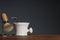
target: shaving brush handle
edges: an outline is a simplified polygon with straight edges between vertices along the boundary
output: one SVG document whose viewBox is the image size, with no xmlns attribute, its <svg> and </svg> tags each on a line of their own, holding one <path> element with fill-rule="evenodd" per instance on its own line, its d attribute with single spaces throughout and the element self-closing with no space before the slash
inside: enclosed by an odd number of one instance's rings
<svg viewBox="0 0 60 40">
<path fill-rule="evenodd" d="M 6 13 L 2 13 L 2 18 L 3 22 L 7 23 L 8 21 L 8 17 Z"/>
</svg>

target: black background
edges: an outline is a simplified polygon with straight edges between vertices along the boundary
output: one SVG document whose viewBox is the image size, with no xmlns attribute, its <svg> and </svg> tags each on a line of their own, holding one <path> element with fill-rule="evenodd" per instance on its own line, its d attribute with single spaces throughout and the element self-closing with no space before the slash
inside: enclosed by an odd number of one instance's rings
<svg viewBox="0 0 60 40">
<path fill-rule="evenodd" d="M 9 17 L 9 22 L 13 22 L 12 21 L 11 17 L 17 17 L 17 21 L 30 22 L 29 28 L 30 27 L 34 28 L 33 29 L 33 34 L 60 34 L 60 19 L 59 21 L 60 17 L 60 14 L 59 16 L 60 10 L 59 12 L 60 8 L 60 3 L 59 5 L 60 2 L 56 0 L 57 1 L 53 0 L 52 1 L 50 0 L 35 0 L 37 1 L 29 0 L 0 0 L 0 15 L 2 11 L 3 12 L 7 12 L 7 13 Z M 2 32 L 2 21 L 0 18 L 0 35 Z M 6 34 L 14 34 L 15 33 L 14 29 L 12 32 Z"/>
</svg>

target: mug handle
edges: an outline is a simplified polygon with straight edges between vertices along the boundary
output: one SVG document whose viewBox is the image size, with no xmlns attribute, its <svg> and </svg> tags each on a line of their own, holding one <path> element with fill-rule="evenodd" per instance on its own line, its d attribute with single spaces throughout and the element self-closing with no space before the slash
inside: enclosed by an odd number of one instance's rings
<svg viewBox="0 0 60 40">
<path fill-rule="evenodd" d="M 32 33 L 33 31 L 33 29 L 31 28 L 27 29 L 30 30 L 28 32 Z"/>
</svg>

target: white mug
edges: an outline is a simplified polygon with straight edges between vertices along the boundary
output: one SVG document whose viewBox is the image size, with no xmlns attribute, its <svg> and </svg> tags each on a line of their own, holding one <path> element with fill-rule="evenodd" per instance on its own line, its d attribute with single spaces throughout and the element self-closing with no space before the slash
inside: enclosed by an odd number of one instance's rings
<svg viewBox="0 0 60 40">
<path fill-rule="evenodd" d="M 14 25 L 15 23 L 16 31 L 16 35 L 21 36 L 27 36 L 28 34 L 27 35 L 28 32 L 32 33 L 33 31 L 33 29 L 31 28 L 28 29 L 30 23 L 28 22 L 15 22 Z"/>
</svg>

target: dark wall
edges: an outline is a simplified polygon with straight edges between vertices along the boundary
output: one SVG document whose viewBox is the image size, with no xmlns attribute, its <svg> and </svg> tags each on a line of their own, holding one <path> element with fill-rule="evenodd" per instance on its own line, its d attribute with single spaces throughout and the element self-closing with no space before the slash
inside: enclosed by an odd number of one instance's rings
<svg viewBox="0 0 60 40">
<path fill-rule="evenodd" d="M 35 34 L 57 34 L 55 33 L 59 34 L 60 32 L 60 27 L 59 23 L 60 25 L 59 20 L 59 15 L 60 11 L 59 10 L 60 6 L 59 1 L 55 1 L 51 0 L 53 1 L 42 0 L 38 1 L 34 1 L 30 0 L 31 1 L 26 0 L 22 0 L 22 1 L 17 0 L 11 1 L 13 0 L 7 1 L 9 0 L 4 1 L 6 0 L 1 0 L 0 3 L 0 15 L 2 11 L 3 12 L 7 12 L 7 13 L 9 17 L 9 22 L 12 22 L 11 16 L 12 18 L 13 16 L 17 17 L 17 21 L 19 21 L 30 22 L 30 26 L 28 27 L 32 27 L 34 32 L 32 33 Z M 2 33 L 1 29 L 2 31 L 2 22 L 0 18 L 0 34 Z M 11 33 L 10 31 L 10 34 L 14 34 L 15 33 L 14 29 Z"/>
</svg>

